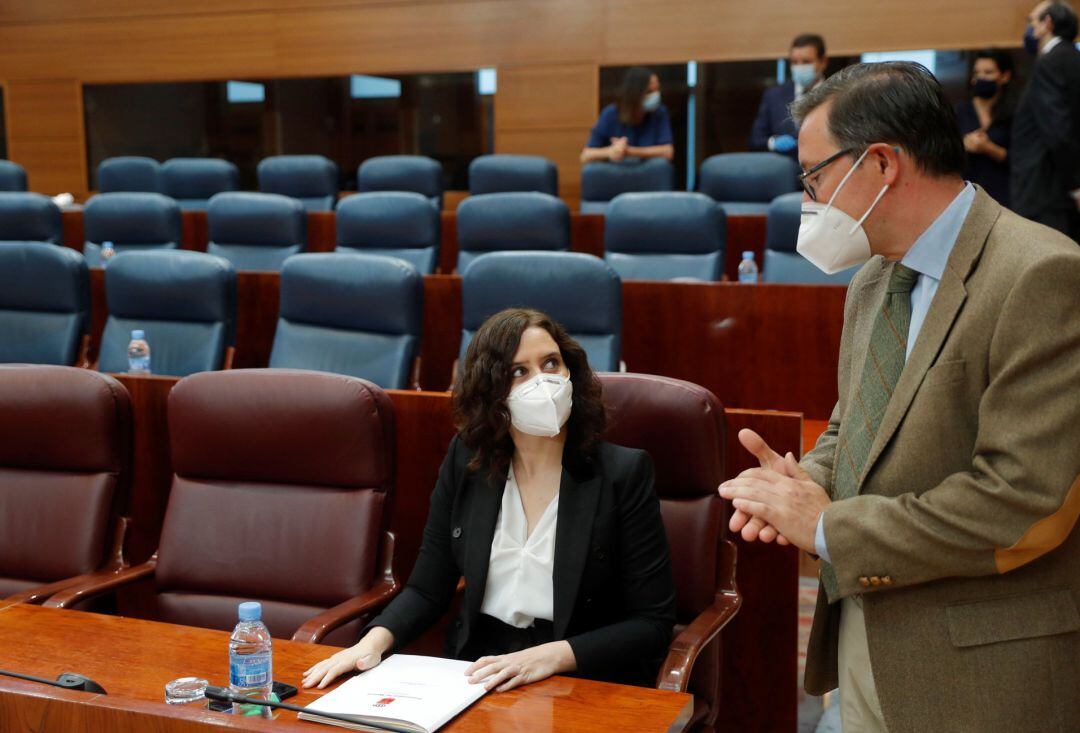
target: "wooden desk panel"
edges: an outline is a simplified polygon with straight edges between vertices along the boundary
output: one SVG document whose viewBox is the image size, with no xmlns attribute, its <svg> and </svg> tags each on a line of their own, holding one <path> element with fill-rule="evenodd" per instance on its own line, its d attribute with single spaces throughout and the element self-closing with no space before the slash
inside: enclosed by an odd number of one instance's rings
<svg viewBox="0 0 1080 733">
<path fill-rule="evenodd" d="M 264 720 L 164 704 L 164 683 L 181 676 L 200 676 L 217 685 L 227 685 L 227 632 L 32 606 L 19 605 L 0 608 L 0 667 L 49 678 L 65 671 L 78 671 L 102 685 L 109 695 L 62 691 L 31 683 L 0 678 L 0 728 L 7 733 L 87 733 L 155 730 L 177 732 L 222 730 L 273 731 L 335 730 L 331 727 L 297 721 L 296 713 L 281 711 L 276 720 Z M 586 733 L 616 730 L 655 731 L 681 731 L 694 703 L 689 695 L 557 676 L 507 693 L 490 693 L 444 728 L 451 733 L 575 731 Z M 303 671 L 335 650 L 331 647 L 274 639 L 274 679 L 299 686 Z M 290 702 L 305 706 L 326 693 L 302 689 Z"/>
</svg>

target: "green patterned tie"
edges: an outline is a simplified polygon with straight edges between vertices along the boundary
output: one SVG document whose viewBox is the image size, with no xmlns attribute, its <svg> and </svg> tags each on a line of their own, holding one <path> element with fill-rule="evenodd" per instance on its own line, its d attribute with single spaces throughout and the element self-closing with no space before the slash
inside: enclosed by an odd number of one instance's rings
<svg viewBox="0 0 1080 733">
<path fill-rule="evenodd" d="M 911 309 L 910 294 L 919 276 L 917 271 L 898 263 L 893 267 L 882 308 L 874 324 L 861 377 L 853 402 L 849 405 L 840 428 L 835 458 L 832 499 L 837 501 L 856 496 L 863 473 L 880 424 L 905 364 Z M 830 564 L 822 562 L 821 578 L 831 598 L 838 598 L 838 585 L 834 569 Z"/>
</svg>

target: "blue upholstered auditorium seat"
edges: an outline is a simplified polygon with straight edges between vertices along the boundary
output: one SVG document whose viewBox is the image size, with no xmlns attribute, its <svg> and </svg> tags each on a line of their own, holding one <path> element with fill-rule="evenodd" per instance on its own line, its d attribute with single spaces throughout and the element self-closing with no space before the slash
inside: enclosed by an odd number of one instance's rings
<svg viewBox="0 0 1080 733">
<path fill-rule="evenodd" d="M 536 191 L 554 196 L 558 196 L 558 170 L 554 163 L 542 156 L 499 154 L 479 156 L 472 161 L 469 167 L 469 189 L 470 195 L 507 192 L 525 192 Z"/>
<path fill-rule="evenodd" d="M 286 262 L 282 271 L 280 311 L 269 367 L 326 371 L 364 378 L 386 389 L 409 388 L 412 368 L 419 351 L 423 313 L 423 277 L 411 264 L 398 258 L 356 253 L 318 253 L 294 256 Z"/>
<path fill-rule="evenodd" d="M 26 172 L 22 166 L 12 161 L 4 159 L 0 159 L 0 192 L 24 192 L 28 190 L 28 185 Z"/>
<path fill-rule="evenodd" d="M 463 274 L 475 258 L 489 252 L 511 250 L 532 250 L 564 251 L 570 249 L 570 214 L 566 204 L 553 196 L 541 193 L 516 192 L 471 196 L 462 201 L 457 212 L 457 236 L 459 247 L 457 271 Z"/>
<path fill-rule="evenodd" d="M 162 167 L 165 193 L 176 200 L 183 210 L 205 210 L 211 197 L 221 192 L 236 191 L 239 187 L 239 172 L 236 165 L 228 161 L 215 158 L 174 158 L 165 162 Z"/>
<path fill-rule="evenodd" d="M 405 191 L 418 193 L 428 198 L 435 207 L 441 211 L 443 194 L 443 172 L 439 162 L 426 156 L 412 155 L 373 156 L 359 165 L 357 173 L 357 189 L 360 193 L 382 191 Z"/>
<path fill-rule="evenodd" d="M 441 232 L 440 214 L 424 195 L 413 192 L 388 191 L 356 194 L 340 200 L 336 213 L 337 251 L 391 256 L 410 262 L 422 274 L 432 274 L 438 264 Z"/>
<path fill-rule="evenodd" d="M 584 348 L 593 369 L 599 371 L 618 371 L 621 355 L 622 295 L 620 278 L 602 259 L 584 253 L 529 251 L 525 252 L 495 252 L 478 257 L 464 274 L 462 285 L 463 331 L 459 358 L 463 358 L 474 334 L 488 317 L 506 308 L 517 307 L 533 308 L 544 312 L 562 325 Z"/>
<path fill-rule="evenodd" d="M 117 254 L 105 270 L 106 295 L 109 314 L 103 333 L 98 366 L 99 370 L 107 372 L 124 372 L 128 370 L 127 349 L 133 329 L 143 329 L 151 349 L 151 366 L 153 374 L 179 376 L 221 368 L 228 348 L 234 343 L 236 314 L 236 274 L 231 264 L 222 258 L 207 254 L 185 251 L 155 250 Z"/>
<path fill-rule="evenodd" d="M 101 265 L 101 244 L 106 241 L 112 241 L 117 253 L 149 249 L 178 249 L 181 238 L 181 213 L 178 204 L 172 199 L 161 194 L 148 193 L 121 192 L 95 195 L 85 204 L 84 217 L 85 240 L 83 251 L 89 266 Z"/>
<path fill-rule="evenodd" d="M 258 164 L 257 175 L 259 190 L 265 193 L 275 193 L 299 199 L 307 211 L 328 211 L 333 210 L 339 190 L 338 176 L 339 172 L 337 164 L 321 155 L 283 155 L 265 158 Z"/>
<path fill-rule="evenodd" d="M 208 205 L 208 253 L 228 259 L 237 270 L 279 271 L 286 258 L 303 250 L 306 242 L 307 214 L 300 200 L 282 195 L 252 192 L 227 192 L 213 196 Z"/>
<path fill-rule="evenodd" d="M 633 159 L 617 163 L 607 162 L 592 162 L 583 167 L 581 177 L 581 214 L 600 214 L 605 213 L 608 203 L 618 195 L 631 192 L 653 192 L 672 191 L 674 186 L 674 169 L 669 161 L 658 158 L 650 159 Z"/>
<path fill-rule="evenodd" d="M 73 249 L 39 242 L 0 242 L 0 362 L 33 363 L 64 365 L 74 365 L 79 357 L 83 338 L 89 327 L 90 303 L 89 272 L 84 259 Z"/>
<path fill-rule="evenodd" d="M 49 197 L 35 193 L 0 192 L 0 241 L 31 241 L 61 244 L 62 238 L 62 219 L 60 210 Z"/>
<path fill-rule="evenodd" d="M 140 156 L 121 156 L 104 159 L 99 165 L 97 171 L 97 189 L 99 193 L 126 192 L 139 192 L 164 193 L 164 183 L 160 164 L 152 158 Z"/>
<path fill-rule="evenodd" d="M 770 152 L 721 153 L 710 157 L 702 163 L 699 173 L 699 190 L 721 204 L 727 215 L 765 215 L 770 202 L 778 196 L 798 190 L 797 165 L 790 157 Z"/>
<path fill-rule="evenodd" d="M 778 197 L 771 202 L 768 209 L 762 281 L 767 283 L 847 285 L 859 268 L 854 267 L 832 275 L 825 274 L 796 251 L 797 239 L 801 216 L 802 193 L 790 193 Z"/>
<path fill-rule="evenodd" d="M 611 201 L 606 214 L 604 240 L 605 260 L 625 280 L 670 280 L 678 278 L 690 278 L 706 281 L 718 280 L 723 273 L 726 236 L 726 219 L 723 210 L 710 198 L 698 192 L 623 193 Z"/>
</svg>

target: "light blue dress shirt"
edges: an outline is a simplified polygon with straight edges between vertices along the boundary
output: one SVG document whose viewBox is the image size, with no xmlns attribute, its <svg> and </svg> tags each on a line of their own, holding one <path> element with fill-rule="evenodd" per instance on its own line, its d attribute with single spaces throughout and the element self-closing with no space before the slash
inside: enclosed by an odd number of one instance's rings
<svg viewBox="0 0 1080 733">
<path fill-rule="evenodd" d="M 911 293 L 911 313 L 905 358 L 909 358 L 939 285 L 951 253 L 974 200 L 976 191 L 972 183 L 967 183 L 964 188 L 939 216 L 919 237 L 911 248 L 901 260 L 902 264 L 918 272 L 919 276 Z M 818 518 L 815 535 L 815 551 L 825 562 L 831 562 L 826 545 L 824 529 L 824 511 Z"/>
</svg>

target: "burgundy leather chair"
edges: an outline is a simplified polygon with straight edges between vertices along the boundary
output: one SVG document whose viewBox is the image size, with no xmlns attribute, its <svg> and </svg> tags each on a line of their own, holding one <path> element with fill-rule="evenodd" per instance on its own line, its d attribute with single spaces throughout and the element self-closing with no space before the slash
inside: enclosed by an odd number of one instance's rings
<svg viewBox="0 0 1080 733">
<path fill-rule="evenodd" d="M 714 731 L 718 715 L 721 686 L 721 629 L 733 618 L 742 602 L 735 585 L 735 545 L 724 538 L 726 526 L 725 502 L 716 493 L 725 473 L 725 426 L 723 408 L 713 393 L 701 386 L 676 379 L 642 374 L 602 373 L 603 397 L 609 409 L 609 428 L 605 436 L 610 442 L 649 451 L 655 465 L 655 484 L 667 533 L 676 583 L 677 621 L 674 639 L 657 680 L 657 688 L 692 693 L 695 703 L 690 728 L 695 731 Z"/>
<path fill-rule="evenodd" d="M 100 570 L 119 567 L 125 523 L 121 516 L 127 502 L 131 454 L 131 403 L 126 389 L 112 377 L 75 367 L 34 365 L 0 365 L 0 599 L 37 603 Z"/>
<path fill-rule="evenodd" d="M 308 371 L 256 369 L 192 374 L 175 385 L 168 400 L 168 421 L 174 474 L 158 551 L 148 562 L 54 597 L 48 605 L 63 607 L 140 580 L 144 593 L 130 593 L 148 599 L 136 613 L 165 622 L 229 630 L 237 623 L 237 605 L 245 600 L 261 600 L 264 620 L 274 637 L 346 645 L 354 644 L 365 620 L 400 590 L 392 571 L 393 537 L 388 531 L 394 486 L 395 426 L 393 407 L 383 390 L 359 378 Z"/>
</svg>

